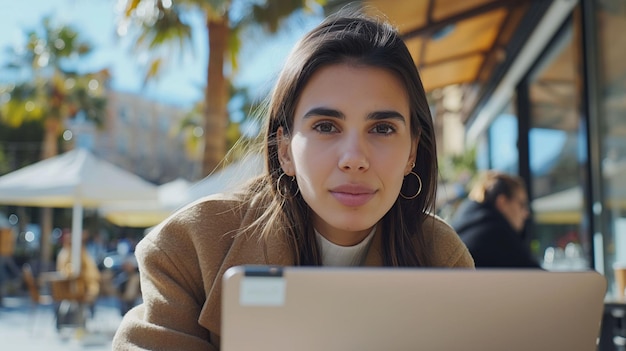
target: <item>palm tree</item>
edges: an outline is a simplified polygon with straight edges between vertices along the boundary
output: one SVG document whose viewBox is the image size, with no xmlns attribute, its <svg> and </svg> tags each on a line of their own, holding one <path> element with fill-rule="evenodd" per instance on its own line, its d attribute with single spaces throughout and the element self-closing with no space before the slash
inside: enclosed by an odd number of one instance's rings
<svg viewBox="0 0 626 351">
<path fill-rule="evenodd" d="M 229 120 L 226 132 L 226 144 L 227 154 L 223 160 L 225 164 L 235 161 L 245 155 L 249 149 L 248 145 L 259 144 L 258 121 L 250 117 L 250 111 L 255 111 L 262 107 L 260 102 L 253 97 L 248 87 L 238 87 L 230 85 L 229 96 L 237 100 L 238 104 L 230 104 L 231 108 L 229 114 L 234 114 L 241 117 L 239 118 L 234 117 Z M 202 126 L 204 106 L 204 101 L 200 101 L 188 112 L 172 132 L 173 134 L 182 136 L 185 143 L 186 155 L 191 159 L 197 160 L 203 154 L 201 149 L 204 136 Z M 252 129 L 252 133 L 247 131 Z"/>
<path fill-rule="evenodd" d="M 92 50 L 90 43 L 80 40 L 77 31 L 68 26 L 54 26 L 49 18 L 44 18 L 42 36 L 35 30 L 26 31 L 28 40 L 24 48 L 13 49 L 13 60 L 8 67 L 16 82 L 0 86 L 0 95 L 9 97 L 0 101 L 0 118 L 10 126 L 17 127 L 28 121 L 37 120 L 43 122 L 44 130 L 41 159 L 49 158 L 58 154 L 58 139 L 63 131 L 66 120 L 82 113 L 87 119 L 100 124 L 104 117 L 106 104 L 104 93 L 109 75 L 107 70 L 85 73 L 80 73 L 64 68 L 70 64 L 75 64 Z"/>
<path fill-rule="evenodd" d="M 4 123 L 12 127 L 18 127 L 30 121 L 39 121 L 43 126 L 44 131 L 41 150 L 41 159 L 52 157 L 58 154 L 59 146 L 59 138 L 65 128 L 66 120 L 82 113 L 86 118 L 99 124 L 104 118 L 106 101 L 104 95 L 108 74 L 105 69 L 97 72 L 81 73 L 67 69 L 68 66 L 77 64 L 79 60 L 90 53 L 92 49 L 88 42 L 81 40 L 76 30 L 68 26 L 55 26 L 49 18 L 44 18 L 42 31 L 32 30 L 26 31 L 27 39 L 25 47 L 10 50 L 13 55 L 11 63 L 7 67 L 5 75 L 13 78 L 10 83 L 0 82 L 0 117 Z M 44 264 L 51 263 L 52 249 L 50 239 L 52 228 L 52 210 L 46 207 L 42 212 L 41 258 Z"/>
<path fill-rule="evenodd" d="M 252 0 L 180 0 L 175 2 L 171 0 L 120 0 L 124 9 L 122 19 L 118 26 L 118 32 L 126 33 L 131 22 L 140 26 L 140 33 L 136 39 L 137 47 L 150 50 L 154 55 L 147 67 L 147 78 L 156 76 L 162 69 L 165 61 L 171 53 L 173 48 L 192 51 L 191 29 L 184 16 L 192 11 L 202 14 L 208 36 L 209 55 L 207 65 L 206 85 L 203 104 L 204 149 L 202 167 L 203 176 L 210 174 L 221 162 L 227 151 L 227 132 L 229 117 L 227 107 L 229 99 L 229 81 L 225 73 L 226 59 L 230 58 L 230 66 L 234 71 L 237 66 L 237 54 L 240 43 L 239 33 L 248 26 L 260 24 L 271 32 L 276 32 L 282 20 L 299 9 L 308 9 L 313 1 L 301 0 L 268 0 L 263 2 Z M 240 13 L 235 16 L 231 13 L 231 5 L 237 5 Z M 325 5 L 328 0 L 313 0 L 320 5 Z"/>
</svg>

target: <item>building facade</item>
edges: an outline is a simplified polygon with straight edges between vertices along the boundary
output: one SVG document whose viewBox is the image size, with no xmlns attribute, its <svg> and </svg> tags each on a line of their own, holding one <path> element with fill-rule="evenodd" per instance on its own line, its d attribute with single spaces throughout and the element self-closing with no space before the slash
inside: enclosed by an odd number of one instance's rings
<svg viewBox="0 0 626 351">
<path fill-rule="evenodd" d="M 107 96 L 107 110 L 105 120 L 101 127 L 82 121 L 74 121 L 67 127 L 72 133 L 73 145 L 87 148 L 100 157 L 138 175 L 154 184 L 162 184 L 178 178 L 183 178 L 192 181 L 200 178 L 200 149 L 190 151 L 188 142 L 189 134 L 180 131 L 180 126 L 188 111 L 178 107 L 160 103 L 135 94 L 110 91 Z"/>
</svg>

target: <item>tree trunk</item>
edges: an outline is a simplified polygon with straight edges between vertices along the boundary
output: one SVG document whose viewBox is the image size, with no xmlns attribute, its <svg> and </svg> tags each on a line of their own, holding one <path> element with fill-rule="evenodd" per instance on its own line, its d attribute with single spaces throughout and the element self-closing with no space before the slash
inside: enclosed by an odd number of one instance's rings
<svg viewBox="0 0 626 351">
<path fill-rule="evenodd" d="M 41 160 L 46 159 L 58 155 L 58 138 L 60 133 L 61 123 L 58 118 L 50 117 L 45 119 L 44 124 L 44 133 L 41 154 Z"/>
<path fill-rule="evenodd" d="M 227 107 L 228 99 L 228 88 L 227 81 L 224 75 L 224 61 L 228 48 L 229 26 L 227 13 L 220 19 L 207 19 L 207 24 L 209 44 L 209 57 L 207 75 L 207 85 L 205 91 L 204 120 L 204 153 L 203 158 L 202 177 L 210 174 L 220 163 L 226 154 L 228 115 Z"/>
<path fill-rule="evenodd" d="M 52 266 L 52 247 L 51 234 L 53 226 L 53 221 L 52 208 L 41 208 L 41 231 L 40 246 L 41 270 L 49 270 Z M 44 128 L 45 126 L 42 148 L 41 158 L 46 159 L 58 155 L 58 138 L 61 126 L 59 119 L 51 117 L 53 118 L 47 118 L 44 122 Z"/>
</svg>

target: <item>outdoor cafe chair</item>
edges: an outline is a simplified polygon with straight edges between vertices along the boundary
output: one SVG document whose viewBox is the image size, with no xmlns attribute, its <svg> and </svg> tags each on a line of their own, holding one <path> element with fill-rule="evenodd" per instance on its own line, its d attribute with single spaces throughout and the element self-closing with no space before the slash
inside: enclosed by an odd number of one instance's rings
<svg viewBox="0 0 626 351">
<path fill-rule="evenodd" d="M 39 285 L 36 280 L 31 267 L 30 264 L 27 263 L 22 266 L 22 276 L 30 297 L 31 305 L 30 312 L 31 320 L 31 332 L 34 333 L 35 331 L 35 327 L 38 315 L 38 309 L 42 306 L 50 306 L 53 302 L 52 296 L 48 295 L 41 294 L 40 291 Z"/>
</svg>

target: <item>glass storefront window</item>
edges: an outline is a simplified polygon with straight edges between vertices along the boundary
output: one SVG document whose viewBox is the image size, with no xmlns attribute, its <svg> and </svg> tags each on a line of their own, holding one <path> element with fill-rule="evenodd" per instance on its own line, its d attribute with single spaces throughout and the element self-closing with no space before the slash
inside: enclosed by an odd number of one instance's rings
<svg viewBox="0 0 626 351">
<path fill-rule="evenodd" d="M 531 205 L 533 214 L 531 227 L 529 231 L 531 247 L 544 268 L 551 270 L 580 270 L 589 268 L 589 257 L 584 253 L 590 251 L 589 235 L 583 224 L 585 218 L 582 187 L 585 161 L 581 156 L 580 150 L 584 145 L 584 135 L 580 132 L 581 114 L 581 49 L 580 45 L 578 16 L 575 15 L 548 48 L 546 53 L 531 74 L 528 83 L 530 106 L 529 155 Z"/>
<path fill-rule="evenodd" d="M 513 109 L 513 105 L 510 101 L 503 110 L 494 120 L 489 129 L 489 152 L 490 166 L 489 168 L 502 171 L 511 174 L 517 174 L 519 170 L 519 151 L 517 146 L 518 136 L 518 118 Z M 515 97 L 511 100 L 514 101 Z"/>
<path fill-rule="evenodd" d="M 600 138 L 601 142 L 602 162 L 601 166 L 603 178 L 604 218 L 608 221 L 604 235 L 604 263 L 606 276 L 613 290 L 613 265 L 617 263 L 626 263 L 626 88 L 626 43 L 623 38 L 626 31 L 626 3 L 622 0 L 604 0 L 598 2 L 596 15 L 599 49 L 599 70 L 601 82 L 600 91 L 600 116 L 602 128 Z"/>
</svg>

